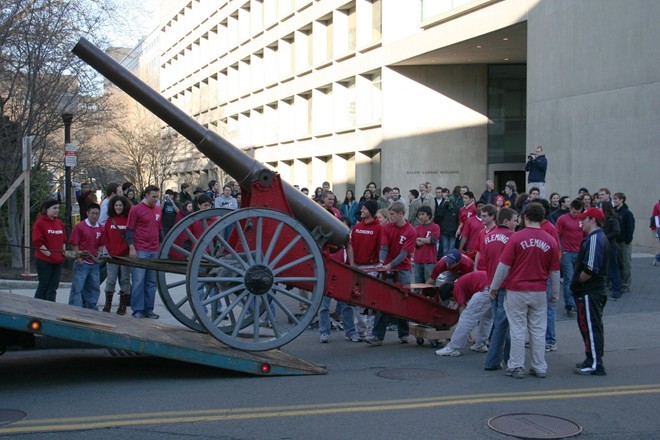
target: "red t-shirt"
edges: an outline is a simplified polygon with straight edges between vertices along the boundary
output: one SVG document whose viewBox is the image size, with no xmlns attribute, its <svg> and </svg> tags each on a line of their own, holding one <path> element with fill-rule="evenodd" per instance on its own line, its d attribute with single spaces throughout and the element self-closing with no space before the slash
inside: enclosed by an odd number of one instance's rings
<svg viewBox="0 0 660 440">
<path fill-rule="evenodd" d="M 159 235 L 162 225 L 162 212 L 160 207 L 156 205 L 150 208 L 146 203 L 140 202 L 130 210 L 128 218 L 127 228 L 132 230 L 135 249 L 140 251 L 155 252 L 159 250 Z"/>
<path fill-rule="evenodd" d="M 553 237 L 553 238 L 558 245 L 560 242 L 557 230 L 555 226 L 550 221 L 546 220 L 545 220 L 541 223 L 540 227 L 542 231 L 543 230 Z M 561 249 L 558 249 L 558 252 L 561 259 Z"/>
<path fill-rule="evenodd" d="M 104 227 L 104 230 L 106 242 L 106 248 L 109 255 L 114 256 L 126 256 L 129 252 L 129 248 L 125 238 L 126 230 L 126 225 L 128 220 L 127 216 L 119 215 L 121 216 L 108 217 Z"/>
<path fill-rule="evenodd" d="M 503 251 L 500 261 L 511 268 L 506 280 L 507 289 L 514 291 L 531 291 L 535 292 L 546 291 L 547 282 L 550 272 L 560 270 L 560 256 L 556 242 L 548 233 L 538 228 L 527 227 L 511 236 Z"/>
<path fill-rule="evenodd" d="M 475 215 L 468 218 L 461 231 L 461 236 L 467 240 L 464 250 L 467 252 L 477 250 L 479 237 L 480 232 L 484 231 L 484 226 L 480 218 Z"/>
<path fill-rule="evenodd" d="M 379 253 L 383 231 L 383 228 L 378 220 L 374 219 L 372 222 L 368 223 L 361 221 L 356 224 L 351 232 L 351 246 L 353 251 L 355 265 L 375 265 L 378 263 Z"/>
<path fill-rule="evenodd" d="M 579 252 L 582 241 L 584 237 L 584 232 L 582 228 L 582 221 L 575 218 L 569 213 L 559 217 L 556 226 L 560 240 L 560 244 L 563 251 Z"/>
<path fill-rule="evenodd" d="M 659 202 L 655 204 L 652 212 L 652 216 L 655 217 L 660 217 L 660 202 Z M 657 229 L 657 225 L 656 224 L 658 220 L 656 219 L 654 219 L 653 225 L 651 228 L 652 230 L 656 230 Z"/>
<path fill-rule="evenodd" d="M 401 228 L 393 223 L 387 223 L 383 229 L 381 241 L 381 246 L 388 246 L 388 253 L 385 260 L 385 264 L 387 264 L 396 258 L 403 250 L 408 252 L 406 258 L 396 266 L 391 268 L 393 270 L 411 270 L 411 258 L 415 250 L 416 232 L 414 228 L 407 221 Z"/>
<path fill-rule="evenodd" d="M 473 216 L 476 216 L 477 212 L 476 211 L 476 204 L 474 203 L 469 206 L 470 207 L 463 206 L 460 208 L 459 213 L 459 223 L 465 225 L 465 223 L 468 219 L 469 218 Z"/>
<path fill-rule="evenodd" d="M 63 223 L 57 218 L 51 219 L 46 215 L 40 215 L 36 220 L 33 226 L 32 235 L 32 242 L 34 247 L 39 248 L 43 245 L 51 252 L 50 256 L 44 255 L 39 249 L 35 250 L 35 257 L 43 261 L 53 264 L 59 264 L 64 262 L 64 257 L 61 252 L 64 248 L 66 240 L 66 232 Z"/>
<path fill-rule="evenodd" d="M 485 271 L 474 271 L 460 277 L 455 283 L 453 291 L 453 295 L 454 299 L 459 306 L 465 305 L 475 293 L 483 291 L 487 288 L 488 284 L 487 279 L 487 275 Z"/>
<path fill-rule="evenodd" d="M 503 251 L 505 246 L 514 232 L 505 227 L 498 226 L 485 235 L 484 239 L 481 241 L 479 261 L 479 266 L 482 262 L 485 264 L 488 277 L 488 286 L 492 283 L 499 260 Z M 500 288 L 506 288 L 505 282 Z"/>
<path fill-rule="evenodd" d="M 431 278 L 435 279 L 443 272 L 448 270 L 450 271 L 459 277 L 467 273 L 474 271 L 474 261 L 468 257 L 466 255 L 462 254 L 457 266 L 452 269 L 449 269 L 446 262 L 446 257 L 443 257 L 435 266 L 431 274 Z"/>
<path fill-rule="evenodd" d="M 69 243 L 72 245 L 77 246 L 79 251 L 87 251 L 91 255 L 95 257 L 98 255 L 98 248 L 106 244 L 104 234 L 102 229 L 98 223 L 94 226 L 91 226 L 87 220 L 85 220 L 76 224 L 72 231 Z M 92 258 L 85 258 L 84 261 L 93 265 L 94 262 Z"/>
<path fill-rule="evenodd" d="M 415 248 L 414 261 L 416 264 L 433 263 L 437 263 L 437 255 L 436 244 L 440 236 L 440 227 L 432 222 L 425 225 L 421 224 L 415 227 L 416 234 L 417 238 L 427 238 L 431 237 L 435 239 L 434 244 L 424 244 Z"/>
</svg>

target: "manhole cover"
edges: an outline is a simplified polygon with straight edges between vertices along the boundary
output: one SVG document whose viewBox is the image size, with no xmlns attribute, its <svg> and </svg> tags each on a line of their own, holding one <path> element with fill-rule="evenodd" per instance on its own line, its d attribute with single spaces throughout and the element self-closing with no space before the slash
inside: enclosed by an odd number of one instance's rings
<svg viewBox="0 0 660 440">
<path fill-rule="evenodd" d="M 0 409 L 0 426 L 12 423 L 22 419 L 26 417 L 27 415 L 25 412 L 17 410 L 7 409 Z"/>
<path fill-rule="evenodd" d="M 402 368 L 404 369 L 387 369 L 379 372 L 377 375 L 384 378 L 398 380 L 430 380 L 442 378 L 446 377 L 446 373 L 441 371 L 429 369 Z"/>
<path fill-rule="evenodd" d="M 508 435 L 523 439 L 559 439 L 573 436 L 579 434 L 582 430 L 581 426 L 569 420 L 558 417 L 540 414 L 519 413 L 521 414 L 511 414 L 493 417 L 488 422 L 488 426 L 495 431 Z"/>
</svg>

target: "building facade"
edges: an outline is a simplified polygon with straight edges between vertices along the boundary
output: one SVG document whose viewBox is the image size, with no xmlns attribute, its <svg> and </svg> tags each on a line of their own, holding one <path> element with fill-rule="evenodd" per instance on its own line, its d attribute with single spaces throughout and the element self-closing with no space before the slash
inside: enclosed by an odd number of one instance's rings
<svg viewBox="0 0 660 440">
<path fill-rule="evenodd" d="M 511 179 L 524 189 L 526 156 L 537 145 L 543 145 L 549 162 L 547 190 L 575 196 L 579 187 L 586 186 L 593 192 L 602 187 L 625 192 L 638 221 L 637 243 L 652 243 L 644 221 L 660 192 L 654 176 L 657 151 L 660 84 L 656 19 L 660 17 L 660 3 L 650 0 L 585 0 L 578 2 L 567 0 L 236 0 L 219 2 L 211 0 L 169 0 L 161 3 L 161 24 L 158 31 L 160 90 L 165 97 L 207 127 L 279 172 L 289 183 L 313 189 L 328 180 L 341 200 L 346 189 L 354 189 L 359 195 L 369 181 L 406 190 L 428 181 L 434 186 L 468 185 L 480 194 L 487 179 L 494 179 L 499 190 Z M 191 147 L 172 171 L 172 182 L 203 182 L 219 177 L 219 170 Z M 176 135 L 164 127 L 163 135 Z"/>
</svg>

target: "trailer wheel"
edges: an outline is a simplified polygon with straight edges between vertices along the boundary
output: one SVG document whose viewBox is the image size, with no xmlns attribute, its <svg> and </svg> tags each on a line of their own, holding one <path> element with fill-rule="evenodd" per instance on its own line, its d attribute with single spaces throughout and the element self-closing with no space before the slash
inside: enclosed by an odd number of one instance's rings
<svg viewBox="0 0 660 440">
<path fill-rule="evenodd" d="M 416 336 L 416 341 L 417 345 L 423 346 L 422 345 L 424 344 L 424 338 L 418 336 L 417 338 Z"/>
<path fill-rule="evenodd" d="M 204 230 L 208 230 L 209 226 L 218 219 L 232 211 L 227 209 L 215 208 L 195 212 L 188 215 L 175 224 L 163 240 L 157 258 L 164 259 L 186 260 L 190 258 L 192 250 L 198 239 L 193 233 L 192 228 L 193 224 L 201 225 Z M 157 275 L 157 282 L 159 294 L 163 303 L 168 310 L 177 320 L 190 329 L 200 332 L 206 332 L 206 328 L 199 323 L 188 300 L 185 275 L 159 271 Z M 180 243 L 183 239 L 184 243 Z"/>
<path fill-rule="evenodd" d="M 198 321 L 212 335 L 225 344 L 241 350 L 260 351 L 278 348 L 294 339 L 308 327 L 317 314 L 323 295 L 325 284 L 325 263 L 320 249 L 310 232 L 295 218 L 276 210 L 261 208 L 247 208 L 231 212 L 212 225 L 199 239 L 188 264 L 187 283 L 188 297 Z M 301 302 L 307 306 L 306 312 L 298 313 Z"/>
<path fill-rule="evenodd" d="M 430 340 L 429 340 L 431 347 L 436 348 L 439 346 L 439 341 L 436 339 L 432 339 Z"/>
</svg>

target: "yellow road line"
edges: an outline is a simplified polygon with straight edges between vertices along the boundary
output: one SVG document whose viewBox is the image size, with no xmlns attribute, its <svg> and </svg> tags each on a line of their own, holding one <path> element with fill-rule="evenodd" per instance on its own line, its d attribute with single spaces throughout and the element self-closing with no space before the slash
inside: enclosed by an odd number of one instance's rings
<svg viewBox="0 0 660 440">
<path fill-rule="evenodd" d="M 0 434 L 40 432 L 70 431 L 156 424 L 166 424 L 271 418 L 278 417 L 312 416 L 330 414 L 421 409 L 446 406 L 474 404 L 569 399 L 651 394 L 660 393 L 660 383 L 647 385 L 592 388 L 510 393 L 479 394 L 382 401 L 333 403 L 323 404 L 227 409 L 158 412 L 135 414 L 120 414 L 107 416 L 29 420 L 21 421 L 0 429 Z"/>
</svg>

